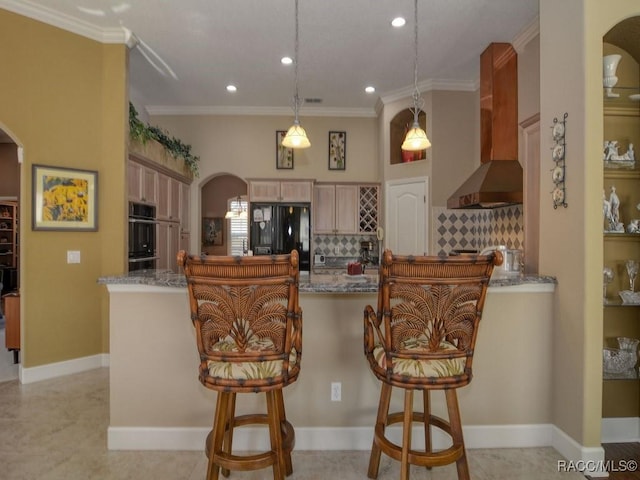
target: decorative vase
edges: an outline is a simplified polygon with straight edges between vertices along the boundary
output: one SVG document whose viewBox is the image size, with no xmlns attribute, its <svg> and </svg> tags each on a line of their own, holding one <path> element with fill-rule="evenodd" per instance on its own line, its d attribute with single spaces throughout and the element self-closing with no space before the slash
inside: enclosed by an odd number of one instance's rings
<svg viewBox="0 0 640 480">
<path fill-rule="evenodd" d="M 618 65 L 621 59 L 621 55 L 617 54 L 610 55 L 603 56 L 603 84 L 606 89 L 606 97 L 619 97 L 619 94 L 612 93 L 612 88 L 617 84 L 618 80 L 616 73 Z"/>
</svg>

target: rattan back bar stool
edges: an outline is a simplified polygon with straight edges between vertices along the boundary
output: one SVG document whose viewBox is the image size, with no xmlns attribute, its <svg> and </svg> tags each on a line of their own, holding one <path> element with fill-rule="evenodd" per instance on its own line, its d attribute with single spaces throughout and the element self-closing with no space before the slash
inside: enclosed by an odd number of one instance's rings
<svg viewBox="0 0 640 480">
<path fill-rule="evenodd" d="M 371 370 L 382 383 L 381 393 L 368 472 L 370 478 L 377 478 L 381 452 L 401 462 L 401 480 L 409 480 L 410 464 L 431 468 L 456 462 L 459 480 L 470 480 L 456 390 L 468 384 L 472 377 L 472 363 L 478 327 L 483 309 L 488 284 L 494 265 L 502 264 L 502 256 L 498 251 L 485 256 L 465 255 L 446 257 L 424 256 L 399 256 L 386 249 L 381 263 L 377 312 L 369 305 L 364 308 L 364 348 Z M 431 414 L 430 395 L 431 390 L 444 390 L 449 420 Z M 451 437 L 453 443 L 450 447 L 437 451 L 432 448 L 431 435 L 432 426 L 441 429 Z M 414 450 L 411 444 L 411 428 L 414 421 L 424 424 L 425 450 Z M 392 387 L 404 388 L 404 411 L 389 414 Z M 395 423 L 403 423 L 402 445 L 396 445 L 385 436 L 387 426 Z M 423 412 L 413 412 L 413 397 L 416 390 L 423 392 Z"/>
<path fill-rule="evenodd" d="M 226 477 L 231 470 L 255 470 L 273 466 L 273 480 L 279 480 L 292 473 L 291 452 L 295 442 L 295 431 L 286 418 L 282 389 L 296 380 L 299 374 L 302 351 L 302 312 L 298 304 L 299 260 L 297 251 L 284 255 L 244 257 L 192 255 L 180 250 L 177 257 L 179 266 L 183 268 L 187 283 L 192 323 L 195 328 L 197 348 L 200 356 L 199 379 L 204 386 L 218 392 L 212 432 L 207 437 L 205 450 L 208 457 L 207 480 L 218 480 L 220 469 Z M 270 450 L 262 453 L 243 455 L 234 455 L 232 446 L 234 428 L 254 424 L 267 424 L 269 430 Z M 236 394 L 265 392 L 268 413 L 235 416 Z"/>
</svg>

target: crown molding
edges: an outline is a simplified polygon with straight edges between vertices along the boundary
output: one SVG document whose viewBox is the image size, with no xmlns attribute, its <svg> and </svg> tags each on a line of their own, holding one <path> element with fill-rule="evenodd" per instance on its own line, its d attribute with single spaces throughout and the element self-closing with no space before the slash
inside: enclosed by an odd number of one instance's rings
<svg viewBox="0 0 640 480">
<path fill-rule="evenodd" d="M 426 80 L 418 83 L 417 86 L 420 93 L 439 90 L 452 91 L 474 91 L 478 89 L 479 82 L 477 80 L 467 81 L 440 79 L 436 79 L 434 80 Z M 411 85 L 411 87 L 405 87 L 401 89 L 385 93 L 380 97 L 383 104 L 387 104 L 392 102 L 409 98 L 412 96 L 414 89 Z"/>
<path fill-rule="evenodd" d="M 102 28 L 88 22 L 83 21 L 42 6 L 33 4 L 27 0 L 0 0 L 0 8 L 62 29 L 82 36 L 103 43 L 126 43 L 126 33 L 124 29 L 119 27 L 115 28 Z"/>
<path fill-rule="evenodd" d="M 533 39 L 540 34 L 539 19 L 538 14 L 533 20 L 518 33 L 512 42 L 512 45 L 518 54 L 522 53 L 527 44 Z"/>
<path fill-rule="evenodd" d="M 229 106 L 179 106 L 149 105 L 144 107 L 149 115 L 204 115 L 223 116 L 227 115 L 254 116 L 293 116 L 292 108 L 287 107 L 251 107 Z M 375 118 L 377 115 L 375 108 L 368 109 L 362 108 L 341 108 L 305 107 L 303 106 L 299 112 L 299 117 L 356 117 Z"/>
</svg>

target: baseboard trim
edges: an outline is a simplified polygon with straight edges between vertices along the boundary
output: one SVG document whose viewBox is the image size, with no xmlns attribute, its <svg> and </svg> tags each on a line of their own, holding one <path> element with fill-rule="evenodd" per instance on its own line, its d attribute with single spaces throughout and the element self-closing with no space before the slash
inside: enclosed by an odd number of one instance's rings
<svg viewBox="0 0 640 480">
<path fill-rule="evenodd" d="M 109 354 L 99 354 L 90 356 L 28 368 L 19 365 L 19 377 L 20 383 L 26 384 L 86 371 L 102 367 L 109 367 L 110 363 L 110 358 Z"/>
<path fill-rule="evenodd" d="M 628 417 L 624 418 L 602 418 L 601 439 L 601 443 L 615 443 L 636 442 L 640 442 L 640 417 Z"/>
<path fill-rule="evenodd" d="M 557 465 L 560 471 L 575 471 L 596 478 L 600 478 L 609 477 L 608 473 L 605 469 L 604 454 L 604 449 L 601 447 L 585 447 L 581 445 L 563 431 L 554 425 L 552 431 L 552 441 L 551 445 L 566 459 L 566 463 Z"/>
<path fill-rule="evenodd" d="M 210 429 L 197 427 L 185 428 L 173 427 L 159 428 L 137 427 L 112 427 L 108 427 L 108 450 L 201 450 Z M 468 426 L 464 428 L 466 446 L 470 449 L 480 448 L 539 447 L 551 445 L 553 424 L 531 425 Z M 296 427 L 296 450 L 369 450 L 372 444 L 373 427 Z M 234 447 L 240 450 L 263 450 L 268 448 L 268 436 L 265 428 L 242 427 L 234 431 Z M 447 435 L 435 429 L 433 437 L 434 448 L 446 448 L 447 444 Z M 401 443 L 401 427 L 392 426 L 387 429 L 388 436 L 393 442 Z M 415 448 L 423 448 L 421 429 L 416 425 L 412 434 Z"/>
</svg>

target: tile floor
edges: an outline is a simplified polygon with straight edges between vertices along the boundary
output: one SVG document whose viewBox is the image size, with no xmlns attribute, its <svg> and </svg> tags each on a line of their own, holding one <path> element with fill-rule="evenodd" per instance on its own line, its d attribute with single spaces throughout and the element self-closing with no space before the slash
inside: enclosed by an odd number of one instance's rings
<svg viewBox="0 0 640 480">
<path fill-rule="evenodd" d="M 128 480 L 196 480 L 205 480 L 206 458 L 202 451 L 108 451 L 106 447 L 106 430 L 109 422 L 108 399 L 108 369 L 104 368 L 22 386 L 15 380 L 0 383 L 0 479 L 13 480 Z M 579 473 L 558 473 L 557 462 L 562 458 L 553 448 L 534 448 L 530 449 L 470 450 L 468 456 L 473 480 L 505 479 L 514 480 L 585 480 Z M 295 451 L 293 456 L 294 470 L 290 480 L 367 479 L 368 451 L 329 451 L 323 452 Z M 411 479 L 456 479 L 455 467 L 450 466 L 432 469 L 413 468 Z M 399 479 L 398 463 L 382 456 L 379 480 Z M 230 479 L 272 479 L 270 469 L 256 472 L 233 472 Z"/>
</svg>

